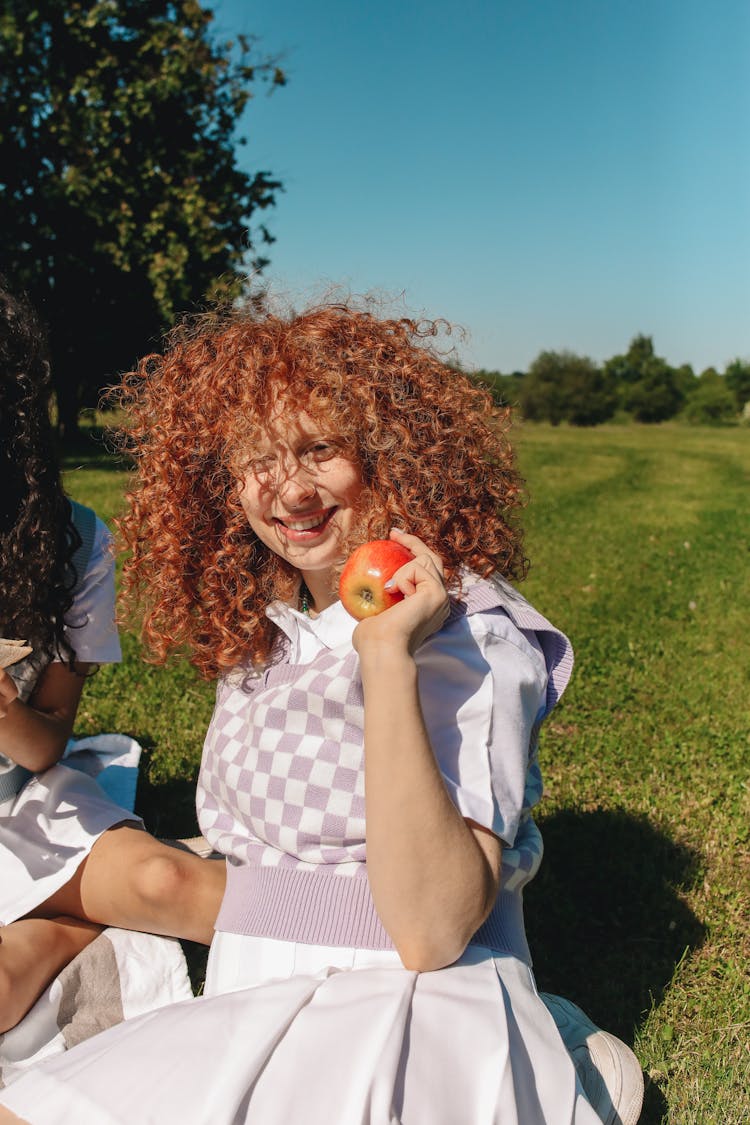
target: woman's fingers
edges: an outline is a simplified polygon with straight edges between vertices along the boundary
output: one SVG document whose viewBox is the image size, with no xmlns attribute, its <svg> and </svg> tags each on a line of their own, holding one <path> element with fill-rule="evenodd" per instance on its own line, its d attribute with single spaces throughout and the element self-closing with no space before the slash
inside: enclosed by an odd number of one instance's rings
<svg viewBox="0 0 750 1125">
<path fill-rule="evenodd" d="M 447 616 L 448 598 L 444 580 L 442 559 L 418 537 L 394 528 L 391 533 L 392 538 L 406 546 L 412 553 L 414 557 L 402 566 L 392 577 L 386 585 L 396 587 L 408 598 L 414 595 L 422 586 L 425 596 L 433 595 L 429 600 L 436 605 L 445 603 Z"/>
<path fill-rule="evenodd" d="M 396 587 L 407 597 L 415 593 L 421 583 L 434 584 L 439 590 L 442 596 L 445 592 L 445 588 L 442 570 L 439 569 L 431 555 L 424 554 L 416 557 L 404 564 L 399 569 L 386 584 L 386 588 Z"/>
<path fill-rule="evenodd" d="M 438 572 L 442 577 L 443 571 L 443 565 L 442 560 L 438 554 L 430 549 L 423 541 L 416 536 L 406 532 L 398 528 L 392 528 L 389 536 L 396 541 L 403 544 L 418 559 L 428 558 L 432 562 Z"/>
<path fill-rule="evenodd" d="M 381 614 L 361 622 L 354 634 L 354 645 L 362 655 L 362 646 L 388 639 L 389 644 L 404 643 L 412 655 L 428 636 L 440 629 L 449 616 L 450 604 L 443 576 L 441 560 L 417 537 L 399 533 L 398 539 L 416 555 L 400 567 L 386 585 L 399 590 L 405 598 Z"/>
</svg>

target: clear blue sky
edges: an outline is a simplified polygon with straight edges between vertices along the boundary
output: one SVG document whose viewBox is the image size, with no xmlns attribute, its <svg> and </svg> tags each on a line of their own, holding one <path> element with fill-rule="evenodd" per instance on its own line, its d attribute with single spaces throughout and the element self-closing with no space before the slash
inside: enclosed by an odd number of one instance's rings
<svg viewBox="0 0 750 1125">
<path fill-rule="evenodd" d="M 328 281 L 360 293 L 376 290 L 399 297 L 409 311 L 446 317 L 466 328 L 470 339 L 458 349 L 463 363 L 507 371 L 525 368 L 541 349 L 571 349 L 600 361 L 624 350 L 637 332 L 653 335 L 657 352 L 676 365 L 691 362 L 697 372 L 750 352 L 750 1 L 738 0 L 380 0 L 215 0 L 215 30 L 222 36 L 243 32 L 260 36 L 260 50 L 279 55 L 290 83 L 269 97 L 259 90 L 241 123 L 248 145 L 239 152 L 243 167 L 274 172 L 286 185 L 268 222 L 276 239 L 266 277 L 278 289 L 300 299 Z"/>
</svg>

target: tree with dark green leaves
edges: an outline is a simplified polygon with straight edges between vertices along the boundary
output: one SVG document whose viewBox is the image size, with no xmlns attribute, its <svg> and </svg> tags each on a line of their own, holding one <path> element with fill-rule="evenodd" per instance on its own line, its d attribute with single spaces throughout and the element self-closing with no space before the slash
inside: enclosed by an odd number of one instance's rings
<svg viewBox="0 0 750 1125">
<path fill-rule="evenodd" d="M 608 420 L 615 412 L 617 401 L 613 379 L 589 358 L 565 351 L 543 351 L 532 363 L 520 386 L 520 401 L 523 414 L 528 420 L 546 420 L 555 425 L 564 420 L 575 426 L 592 426 Z"/>
<path fill-rule="evenodd" d="M 682 364 L 679 368 L 673 368 L 677 384 L 686 399 L 695 388 L 697 380 L 693 367 L 689 364 Z"/>
<path fill-rule="evenodd" d="M 472 377 L 480 384 L 488 389 L 497 405 L 514 408 L 519 404 L 521 387 L 524 376 L 522 372 L 517 371 L 507 374 L 482 368 L 472 372 Z"/>
<path fill-rule="evenodd" d="M 734 397 L 737 411 L 741 412 L 747 403 L 750 403 L 750 361 L 736 358 L 725 367 L 725 378 L 727 387 Z"/>
<path fill-rule="evenodd" d="M 638 421 L 648 423 L 661 422 L 676 415 L 684 404 L 686 369 L 675 370 L 663 359 L 655 354 L 652 337 L 638 334 L 631 342 L 627 354 L 613 357 L 604 366 L 605 371 L 613 377 L 618 387 L 622 407 Z"/>
<path fill-rule="evenodd" d="M 724 376 L 720 375 L 714 368 L 709 367 L 695 380 L 682 412 L 682 417 L 692 424 L 717 425 L 731 421 L 737 414 L 735 400 Z"/>
<path fill-rule="evenodd" d="M 685 396 L 675 372 L 666 362 L 655 357 L 647 366 L 641 379 L 627 387 L 622 400 L 624 408 L 637 421 L 645 423 L 656 423 L 667 420 L 678 414 L 685 400 Z"/>
<path fill-rule="evenodd" d="M 647 366 L 655 357 L 653 338 L 639 333 L 631 341 L 627 352 L 623 355 L 617 355 L 605 362 L 605 368 L 613 377 L 620 387 L 638 382 L 642 377 Z"/>
<path fill-rule="evenodd" d="M 95 405 L 102 387 L 153 345 L 178 314 L 220 297 L 230 299 L 242 290 L 249 272 L 261 268 L 265 260 L 258 248 L 273 240 L 257 214 L 273 204 L 281 184 L 266 171 L 246 172 L 238 167 L 236 130 L 255 83 L 271 88 L 284 83 L 284 75 L 271 60 L 254 60 L 255 42 L 239 36 L 235 43 L 217 41 L 211 29 L 212 13 L 195 0 L 0 0 L 0 268 L 15 286 L 25 289 L 49 325 L 53 373 L 62 430 L 70 436 L 82 405 Z"/>
</svg>

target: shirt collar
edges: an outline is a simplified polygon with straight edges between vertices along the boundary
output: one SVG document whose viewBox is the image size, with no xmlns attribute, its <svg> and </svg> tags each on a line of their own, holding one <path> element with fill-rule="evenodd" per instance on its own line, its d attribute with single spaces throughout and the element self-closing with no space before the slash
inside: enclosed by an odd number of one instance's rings
<svg viewBox="0 0 750 1125">
<path fill-rule="evenodd" d="M 299 642 L 301 633 L 311 634 L 326 648 L 331 649 L 350 641 L 357 622 L 344 608 L 341 602 L 337 601 L 320 613 L 316 618 L 312 618 L 289 606 L 284 602 L 277 600 L 267 607 L 266 614 L 286 635 L 294 646 Z"/>
</svg>

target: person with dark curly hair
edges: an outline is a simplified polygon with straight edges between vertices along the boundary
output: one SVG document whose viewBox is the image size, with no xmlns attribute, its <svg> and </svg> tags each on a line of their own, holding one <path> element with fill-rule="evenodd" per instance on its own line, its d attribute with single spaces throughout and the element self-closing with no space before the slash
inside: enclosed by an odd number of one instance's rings
<svg viewBox="0 0 750 1125">
<path fill-rule="evenodd" d="M 508 414 L 495 409 L 488 394 L 445 364 L 434 347 L 435 324 L 384 318 L 348 303 L 288 315 L 253 306 L 191 321 L 173 334 L 163 355 L 150 355 L 124 380 L 116 399 L 129 418 L 126 441 L 138 469 L 121 529 L 131 553 L 125 565 L 128 593 L 144 607 L 144 637 L 157 661 L 179 648 L 207 677 L 218 677 L 216 704 L 204 747 L 196 804 L 203 835 L 227 860 L 227 885 L 210 952 L 204 996 L 120 1025 L 19 1080 L 0 1101 L 36 1125 L 71 1119 L 82 1125 L 142 1121 L 332 1125 L 472 1125 L 499 1121 L 589 1123 L 604 1120 L 586 1098 L 554 1020 L 535 988 L 523 923 L 522 890 L 540 865 L 542 841 L 531 812 L 542 794 L 536 746 L 540 725 L 564 690 L 572 668 L 571 644 L 511 586 L 526 569 L 517 517 L 524 493 L 508 436 Z M 338 598 L 340 570 L 352 549 L 381 537 L 405 546 L 407 559 L 390 580 L 403 599 L 378 615 L 355 621 Z"/>
<path fill-rule="evenodd" d="M 44 330 L 26 299 L 12 294 L 0 277 L 0 448 L 2 491 L 0 514 L 0 633 L 12 642 L 9 659 L 26 654 L 21 661 L 0 669 L 0 1034 L 15 1026 L 55 975 L 108 924 L 209 942 L 224 883 L 223 865 L 168 847 L 144 832 L 140 820 L 116 805 L 90 777 L 59 763 L 72 729 L 87 674 L 94 665 L 120 660 L 120 647 L 114 623 L 114 566 L 108 530 L 92 511 L 67 499 L 62 487 L 48 410 L 50 383 Z"/>
</svg>

